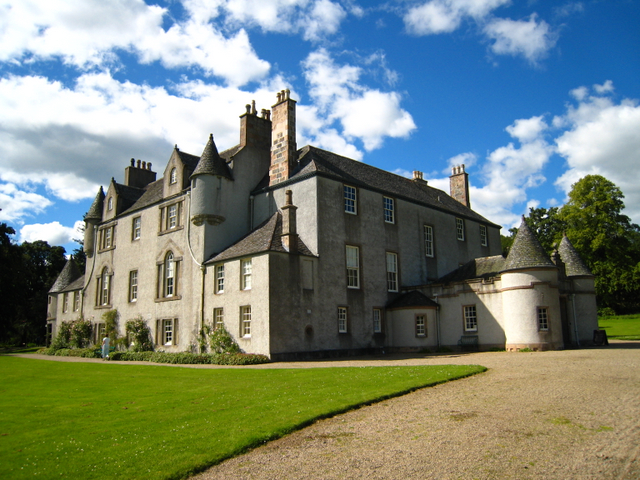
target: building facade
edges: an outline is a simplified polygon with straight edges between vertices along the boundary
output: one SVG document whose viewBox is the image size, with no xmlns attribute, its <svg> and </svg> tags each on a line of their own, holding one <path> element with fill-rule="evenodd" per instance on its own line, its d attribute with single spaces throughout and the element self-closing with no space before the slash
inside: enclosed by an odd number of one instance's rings
<svg viewBox="0 0 640 480">
<path fill-rule="evenodd" d="M 48 317 L 49 332 L 55 336 L 58 324 L 81 316 L 95 324 L 96 338 L 100 337 L 102 312 L 116 308 L 122 320 L 142 317 L 150 327 L 157 347 L 171 352 L 192 349 L 203 326 L 225 326 L 244 351 L 265 354 L 275 359 L 398 349 L 428 349 L 476 342 L 481 348 L 556 348 L 587 341 L 597 325 L 593 277 L 565 238 L 553 263 L 524 224 L 508 258 L 501 257 L 500 227 L 470 209 L 468 177 L 463 165 L 452 169 L 450 194 L 429 186 L 418 170 L 408 179 L 312 146 L 297 149 L 295 124 L 296 104 L 287 91 L 280 91 L 273 107 L 258 114 L 253 103 L 240 118 L 240 144 L 219 154 L 212 135 L 200 157 L 174 149 L 159 180 L 150 163 L 131 160 L 121 184 L 112 179 L 105 193 L 101 187 L 85 219 L 86 272 L 78 272 L 71 260 L 51 290 Z"/>
</svg>

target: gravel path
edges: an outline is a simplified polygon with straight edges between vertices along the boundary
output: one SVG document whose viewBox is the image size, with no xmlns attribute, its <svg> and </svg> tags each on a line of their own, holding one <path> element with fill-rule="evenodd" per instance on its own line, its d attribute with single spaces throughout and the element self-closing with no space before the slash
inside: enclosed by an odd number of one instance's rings
<svg viewBox="0 0 640 480">
<path fill-rule="evenodd" d="M 415 364 L 482 364 L 490 369 L 486 373 L 419 391 L 328 419 L 209 469 L 190 480 L 233 479 L 525 479 L 640 479 L 640 344 L 613 343 L 607 348 L 534 353 L 481 353 L 468 355 L 375 361 L 322 362 L 322 365 Z"/>
<path fill-rule="evenodd" d="M 309 427 L 209 469 L 190 480 L 233 479 L 505 479 L 640 479 L 640 343 L 612 342 L 608 348 L 529 353 L 490 352 L 460 355 L 411 357 L 390 356 L 384 359 L 364 359 L 318 362 L 276 363 L 253 368 L 264 368 L 436 364 L 479 364 L 490 368 L 486 373 L 419 391 L 318 422 Z M 87 361 L 66 357 L 45 357 L 50 360 Z"/>
</svg>

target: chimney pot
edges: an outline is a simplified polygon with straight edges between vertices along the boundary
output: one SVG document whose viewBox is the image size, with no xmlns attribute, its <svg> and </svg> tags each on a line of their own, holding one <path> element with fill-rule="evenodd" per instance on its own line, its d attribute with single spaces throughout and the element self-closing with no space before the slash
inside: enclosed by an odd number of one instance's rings
<svg viewBox="0 0 640 480">
<path fill-rule="evenodd" d="M 141 161 L 139 158 L 137 161 L 137 168 L 141 168 Z"/>
<path fill-rule="evenodd" d="M 135 162 L 134 158 L 131 158 L 131 166 L 133 167 L 135 166 Z"/>
</svg>

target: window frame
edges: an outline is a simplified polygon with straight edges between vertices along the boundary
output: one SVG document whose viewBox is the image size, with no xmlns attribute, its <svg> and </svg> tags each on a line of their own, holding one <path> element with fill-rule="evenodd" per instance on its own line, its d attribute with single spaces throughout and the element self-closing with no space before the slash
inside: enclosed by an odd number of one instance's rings
<svg viewBox="0 0 640 480">
<path fill-rule="evenodd" d="M 252 257 L 247 259 L 242 259 L 240 263 L 241 284 L 241 291 L 247 291 L 252 289 Z"/>
<path fill-rule="evenodd" d="M 352 245 L 345 245 L 346 283 L 348 289 L 360 289 L 360 262 L 359 247 Z M 354 259 L 352 257 L 350 260 L 349 252 L 355 252 L 355 266 L 349 261 Z"/>
<path fill-rule="evenodd" d="M 73 310 L 74 312 L 78 312 L 80 309 L 80 291 L 74 291 L 73 294 L 74 294 L 73 299 Z"/>
<path fill-rule="evenodd" d="M 478 332 L 478 321 L 477 308 L 475 304 L 469 305 L 463 305 L 463 322 L 464 332 Z"/>
<path fill-rule="evenodd" d="M 116 248 L 116 234 L 115 229 L 117 222 L 105 226 L 101 226 L 98 231 L 98 248 L 99 252 L 110 250 Z"/>
<path fill-rule="evenodd" d="M 140 239 L 141 237 L 141 216 L 137 216 L 132 219 L 132 241 L 136 241 Z"/>
<path fill-rule="evenodd" d="M 175 167 L 173 167 L 170 172 L 169 179 L 169 185 L 173 185 L 177 183 L 177 168 Z"/>
<path fill-rule="evenodd" d="M 484 225 L 480 225 L 479 228 L 480 240 L 481 246 L 485 247 L 488 246 L 488 234 L 487 227 Z"/>
<path fill-rule="evenodd" d="M 465 229 L 464 220 L 461 218 L 457 217 L 455 218 L 456 222 L 456 236 L 457 240 L 461 241 L 465 241 Z"/>
<path fill-rule="evenodd" d="M 181 285 L 181 269 L 182 257 L 177 256 L 172 250 L 167 250 L 161 260 L 157 260 L 156 297 L 155 302 L 177 300 L 181 299 L 180 291 Z M 172 258 L 173 270 L 170 270 L 170 257 Z M 172 272 L 173 276 L 166 276 Z M 173 281 L 169 281 L 172 277 Z"/>
<path fill-rule="evenodd" d="M 107 209 L 108 211 L 112 211 L 113 209 L 113 196 L 109 196 L 108 200 L 107 201 Z"/>
<path fill-rule="evenodd" d="M 373 326 L 373 333 L 376 334 L 383 333 L 383 319 L 382 308 L 374 307 L 372 312 Z"/>
<path fill-rule="evenodd" d="M 64 292 L 63 295 L 63 301 L 62 312 L 64 313 L 68 312 L 69 307 L 69 303 L 68 292 Z"/>
<path fill-rule="evenodd" d="M 538 330 L 541 332 L 549 332 L 549 308 L 545 306 L 536 306 L 536 311 Z"/>
<path fill-rule="evenodd" d="M 345 334 L 349 333 L 349 324 L 348 307 L 344 306 L 338 306 L 338 314 L 337 318 L 338 322 L 338 334 Z"/>
<path fill-rule="evenodd" d="M 111 305 L 111 275 L 107 266 L 104 266 L 103 268 L 97 276 L 96 287 L 96 307 L 107 307 Z"/>
<path fill-rule="evenodd" d="M 215 265 L 214 272 L 214 283 L 215 281 L 214 290 L 214 294 L 220 294 L 224 293 L 225 273 L 225 264 Z"/>
<path fill-rule="evenodd" d="M 395 199 L 391 197 L 383 196 L 383 201 L 384 219 L 385 223 L 391 224 L 395 224 Z"/>
<path fill-rule="evenodd" d="M 415 336 L 421 338 L 428 338 L 427 322 L 427 318 L 426 314 L 422 313 L 420 314 L 415 314 L 414 320 L 415 326 Z"/>
<path fill-rule="evenodd" d="M 344 212 L 349 214 L 356 215 L 358 214 L 357 201 L 357 188 L 350 185 L 344 184 L 343 187 L 343 192 Z"/>
<path fill-rule="evenodd" d="M 398 254 L 393 252 L 386 252 L 385 257 L 386 270 L 387 292 L 398 292 L 398 277 L 399 279 L 398 270 Z M 389 264 L 391 259 L 391 265 Z"/>
<path fill-rule="evenodd" d="M 163 283 L 163 297 L 168 298 L 172 298 L 175 294 L 175 281 L 176 273 L 175 262 L 173 252 L 169 251 L 165 256 L 164 268 Z"/>
<path fill-rule="evenodd" d="M 240 307 L 240 334 L 241 338 L 251 338 L 251 332 L 252 314 L 251 305 L 244 305 Z"/>
<path fill-rule="evenodd" d="M 128 301 L 131 303 L 137 302 L 138 296 L 138 270 L 136 269 L 129 272 L 129 284 Z"/>
<path fill-rule="evenodd" d="M 435 256 L 434 227 L 432 225 L 424 224 L 423 227 L 423 234 L 425 249 L 425 256 L 430 258 L 434 258 Z"/>
<path fill-rule="evenodd" d="M 173 202 L 159 207 L 159 220 L 160 225 L 159 234 L 165 234 L 179 230 L 183 228 L 183 200 Z"/>
<path fill-rule="evenodd" d="M 216 330 L 223 326 L 224 329 L 224 308 L 222 307 L 215 307 L 213 310 L 213 326 L 214 330 Z"/>
</svg>

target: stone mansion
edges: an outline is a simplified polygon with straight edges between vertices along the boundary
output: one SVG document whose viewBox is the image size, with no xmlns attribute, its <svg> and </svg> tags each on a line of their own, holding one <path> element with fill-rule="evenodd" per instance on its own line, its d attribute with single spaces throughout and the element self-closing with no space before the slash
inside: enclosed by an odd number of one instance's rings
<svg viewBox="0 0 640 480">
<path fill-rule="evenodd" d="M 93 322 L 96 342 L 104 329 L 102 313 L 116 308 L 124 321 L 141 316 L 150 327 L 156 348 L 171 352 L 193 349 L 202 326 L 225 326 L 244 351 L 280 359 L 399 350 L 422 350 L 473 344 L 481 348 L 554 349 L 589 342 L 597 326 L 594 279 L 566 237 L 550 258 L 523 221 L 508 257 L 501 256 L 500 227 L 470 209 L 468 176 L 463 165 L 452 169 L 450 194 L 429 186 L 417 170 L 411 180 L 312 146 L 296 147 L 296 102 L 283 90 L 270 110 L 257 111 L 252 103 L 240 117 L 239 145 L 219 153 L 211 135 L 200 157 L 173 149 L 159 180 L 150 163 L 131 160 L 121 184 L 112 179 L 105 192 L 101 188 L 85 218 L 86 272 L 81 272 L 71 258 L 49 293 L 48 330 L 55 337 L 59 323 L 82 317 Z"/>
</svg>

